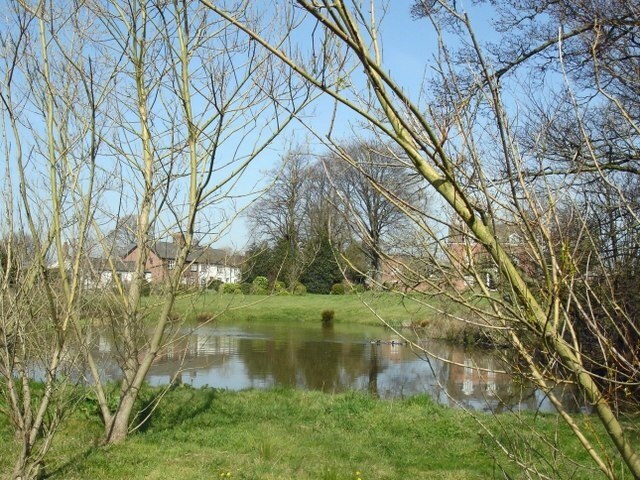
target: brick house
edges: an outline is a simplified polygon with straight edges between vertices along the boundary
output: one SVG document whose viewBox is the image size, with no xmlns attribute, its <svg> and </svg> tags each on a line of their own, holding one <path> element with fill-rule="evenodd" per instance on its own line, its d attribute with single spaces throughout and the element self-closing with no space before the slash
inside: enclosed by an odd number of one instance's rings
<svg viewBox="0 0 640 480">
<path fill-rule="evenodd" d="M 463 290 L 475 284 L 474 272 L 479 274 L 488 288 L 495 288 L 499 282 L 499 272 L 497 266 L 484 246 L 467 233 L 465 228 L 450 229 L 454 232 L 449 237 L 447 244 L 452 266 L 462 273 L 462 277 L 454 279 L 452 283 L 456 289 Z M 517 267 L 521 269 L 526 275 L 531 275 L 535 269 L 533 260 L 530 254 L 529 247 L 517 225 L 499 224 L 495 226 L 495 234 L 502 247 Z"/>
<path fill-rule="evenodd" d="M 410 290 L 421 291 L 426 291 L 430 289 L 428 280 L 432 280 L 436 269 L 433 266 L 430 257 L 421 258 L 408 255 L 392 255 L 383 257 L 381 262 L 380 277 L 380 282 L 385 288 L 408 291 Z"/>
<path fill-rule="evenodd" d="M 188 253 L 182 276 L 182 284 L 205 286 L 214 279 L 227 283 L 236 283 L 240 282 L 241 277 L 239 256 L 230 254 L 224 250 L 194 245 Z M 165 280 L 176 267 L 176 262 L 180 252 L 181 244 L 175 241 L 169 242 L 159 241 L 154 243 L 149 252 L 145 266 L 146 277 L 152 282 L 159 282 Z M 122 261 L 127 262 L 136 262 L 140 253 L 137 245 L 132 245 L 127 249 Z"/>
</svg>

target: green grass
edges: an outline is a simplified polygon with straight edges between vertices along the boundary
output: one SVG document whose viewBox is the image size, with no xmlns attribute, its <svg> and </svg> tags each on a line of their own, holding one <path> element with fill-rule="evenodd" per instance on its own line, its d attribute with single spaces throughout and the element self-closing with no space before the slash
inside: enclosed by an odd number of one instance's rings
<svg viewBox="0 0 640 480">
<path fill-rule="evenodd" d="M 180 295 L 176 298 L 173 316 L 177 319 L 184 319 L 190 323 L 212 321 L 225 323 L 252 322 L 288 322 L 317 324 L 321 322 L 323 311 L 331 310 L 335 312 L 333 323 L 343 324 L 382 325 L 382 319 L 388 324 L 396 328 L 411 326 L 420 326 L 424 337 L 445 339 L 459 343 L 474 343 L 483 336 L 480 328 L 455 319 L 455 317 L 473 318 L 473 314 L 465 311 L 464 307 L 443 297 L 428 297 L 424 295 L 404 296 L 391 292 L 367 292 L 361 295 L 319 295 L 309 294 L 301 296 L 284 295 L 280 296 L 229 294 L 221 294 L 207 291 Z M 145 300 L 154 308 L 149 319 L 153 319 L 153 311 L 159 308 L 159 297 L 151 296 Z"/>
<path fill-rule="evenodd" d="M 354 295 L 327 295 L 281 296 L 235 295 L 206 292 L 202 294 L 182 295 L 178 297 L 174 308 L 175 312 L 193 319 L 198 313 L 205 312 L 220 314 L 219 321 L 228 322 L 248 320 L 262 322 L 280 321 L 305 322 L 320 322 L 322 311 L 327 310 L 335 311 L 335 323 L 349 323 L 379 325 L 380 321 L 373 311 L 393 325 L 407 324 L 433 318 L 442 315 L 431 309 L 412 300 L 390 292 L 368 292 L 360 296 Z M 434 299 L 428 303 L 439 309 L 457 309 L 453 305 L 444 306 L 442 300 Z M 148 301 L 153 302 L 155 297 L 151 297 Z"/>
<path fill-rule="evenodd" d="M 102 429 L 94 415 L 75 415 L 61 431 L 47 464 L 50 479 L 215 479 L 336 479 L 340 480 L 371 479 L 460 479 L 506 478 L 500 473 L 502 467 L 514 478 L 524 478 L 520 468 L 499 453 L 486 433 L 472 417 L 460 411 L 436 405 L 428 397 L 420 396 L 400 401 L 381 401 L 359 393 L 335 395 L 288 390 L 230 392 L 179 387 L 169 393 L 144 429 L 121 444 L 107 447 L 96 446 Z M 597 478 L 595 473 L 576 468 L 572 461 L 585 461 L 585 454 L 555 415 L 494 416 L 479 413 L 479 417 L 505 445 L 515 445 L 521 457 L 528 459 L 552 477 Z M 0 429 L 0 440 L 5 446 L 0 474 L 10 471 L 9 459 L 17 448 L 8 435 L 8 429 Z M 553 445 L 559 445 L 572 456 L 570 461 L 554 451 Z M 530 428 L 550 439 L 552 445 L 547 445 L 530 433 Z"/>
</svg>

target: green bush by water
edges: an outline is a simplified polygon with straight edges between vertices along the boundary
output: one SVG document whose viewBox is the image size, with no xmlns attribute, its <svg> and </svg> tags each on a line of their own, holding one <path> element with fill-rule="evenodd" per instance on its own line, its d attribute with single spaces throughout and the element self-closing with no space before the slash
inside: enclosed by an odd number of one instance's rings
<svg viewBox="0 0 640 480">
<path fill-rule="evenodd" d="M 336 311 L 327 309 L 322 311 L 321 316 L 322 324 L 327 326 L 333 324 L 335 316 L 335 312 Z"/>
<path fill-rule="evenodd" d="M 265 295 L 268 293 L 269 283 L 268 279 L 263 276 L 258 276 L 252 281 L 252 286 L 251 293 L 257 295 Z"/>
</svg>

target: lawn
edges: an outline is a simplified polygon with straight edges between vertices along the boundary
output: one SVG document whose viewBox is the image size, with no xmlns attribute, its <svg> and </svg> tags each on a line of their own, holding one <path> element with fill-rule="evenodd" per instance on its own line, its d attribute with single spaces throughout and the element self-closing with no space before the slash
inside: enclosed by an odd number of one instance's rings
<svg viewBox="0 0 640 480">
<path fill-rule="evenodd" d="M 319 295 L 309 294 L 300 296 L 280 295 L 271 296 L 261 295 L 222 294 L 211 292 L 194 294 L 183 294 L 177 298 L 174 310 L 177 314 L 184 315 L 193 320 L 199 313 L 206 312 L 218 315 L 217 319 L 224 322 L 241 321 L 247 320 L 265 322 L 276 321 L 315 322 L 320 321 L 322 310 L 333 310 L 335 314 L 335 321 L 339 323 L 352 323 L 380 325 L 378 315 L 393 325 L 407 324 L 444 316 L 443 312 L 458 314 L 462 313 L 461 307 L 440 298 L 429 299 L 425 296 L 413 298 L 389 292 L 367 292 L 361 295 Z M 150 297 L 148 301 L 153 303 L 157 297 Z"/>
<path fill-rule="evenodd" d="M 247 321 L 256 322 L 275 322 L 320 323 L 323 311 L 331 309 L 334 313 L 334 322 L 367 325 L 382 325 L 382 319 L 390 325 L 397 328 L 419 325 L 423 327 L 422 336 L 445 339 L 460 343 L 465 343 L 481 337 L 481 331 L 475 326 L 455 319 L 457 318 L 473 318 L 473 314 L 465 311 L 464 307 L 443 297 L 422 295 L 405 296 L 392 292 L 368 292 L 358 295 L 259 295 L 223 294 L 208 291 L 189 294 L 182 294 L 177 297 L 174 308 L 175 317 L 185 319 L 189 324 L 209 320 L 225 323 L 234 323 Z M 159 310 L 160 297 L 152 296 L 145 300 L 152 308 L 149 318 L 153 318 L 154 312 Z"/>
<path fill-rule="evenodd" d="M 148 424 L 122 444 L 108 447 L 96 446 L 101 430 L 96 416 L 88 413 L 75 415 L 66 423 L 47 463 L 47 473 L 51 479 L 210 479 L 214 478 L 247 479 L 323 479 L 332 480 L 381 479 L 467 479 L 504 478 L 502 468 L 514 478 L 523 478 L 522 469 L 500 452 L 477 420 L 461 411 L 440 406 L 423 395 L 400 401 L 381 401 L 359 393 L 332 395 L 315 392 L 284 390 L 235 392 L 179 387 L 168 393 Z M 575 479 L 596 477 L 593 472 L 578 468 L 572 461 L 583 461 L 586 455 L 555 415 L 494 416 L 480 413 L 478 418 L 506 445 L 516 447 L 520 458 L 530 461 L 553 478 L 565 475 Z M 5 454 L 16 450 L 6 429 L 1 429 L 0 438 L 7 447 Z M 3 455 L 0 472 L 8 473 L 10 455 Z M 559 444 L 572 459 L 562 457 L 555 449 Z M 536 434 L 544 434 L 553 442 L 547 446 Z M 536 436 L 528 431 L 535 427 Z"/>
</svg>

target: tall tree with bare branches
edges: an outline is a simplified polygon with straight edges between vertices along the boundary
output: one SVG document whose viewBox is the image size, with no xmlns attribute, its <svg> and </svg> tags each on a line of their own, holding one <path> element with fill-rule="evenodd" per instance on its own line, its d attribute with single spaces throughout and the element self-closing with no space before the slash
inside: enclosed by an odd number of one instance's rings
<svg viewBox="0 0 640 480">
<path fill-rule="evenodd" d="M 92 390 L 104 423 L 104 443 L 121 442 L 140 420 L 137 399 L 150 366 L 177 329 L 168 328 L 174 301 L 196 241 L 212 242 L 223 235 L 233 217 L 234 200 L 250 192 L 238 187 L 245 171 L 309 100 L 306 86 L 280 73 L 283 66 L 201 5 L 186 2 L 116 1 L 73 3 L 10 1 L 7 5 L 6 27 L 2 33 L 2 83 L 0 87 L 3 135 L 3 206 L 0 311 L 0 389 L 21 446 L 14 473 L 15 478 L 38 477 L 57 428 L 80 391 L 75 384 L 86 380 Z M 152 253 L 161 239 L 173 234 L 177 237 L 174 268 L 160 273 L 161 294 L 156 305 L 143 302 L 151 267 Z M 130 281 L 117 274 L 123 260 L 115 252 L 112 232 L 124 224 L 134 257 Z M 95 344 L 109 337 L 120 378 L 117 386 L 106 382 Z M 112 278 L 108 286 L 95 282 L 97 264 L 99 278 Z M 249 20 L 249 9 L 235 11 Z"/>
<path fill-rule="evenodd" d="M 593 229 L 593 194 L 588 190 L 593 179 L 611 187 L 609 201 L 637 219 L 632 200 L 609 173 L 633 164 L 633 156 L 620 158 L 604 156 L 587 118 L 599 102 L 619 119 L 614 131 L 637 131 L 637 118 L 620 93 L 621 69 L 613 69 L 616 59 L 606 58 L 624 50 L 635 58 L 635 51 L 621 45 L 633 35 L 637 27 L 632 3 L 620 2 L 621 9 L 631 13 L 609 23 L 601 2 L 580 2 L 582 18 L 570 34 L 561 30 L 557 42 L 550 39 L 507 60 L 496 69 L 473 27 L 471 16 L 452 1 L 418 2 L 418 11 L 437 39 L 437 55 L 431 65 L 435 73 L 418 98 L 403 88 L 386 66 L 379 18 L 384 18 L 385 8 L 399 8 L 396 5 L 345 0 L 312 2 L 296 0 L 287 18 L 299 18 L 297 25 L 311 25 L 312 52 L 303 58 L 295 43 L 280 45 L 224 9 L 208 0 L 200 2 L 261 45 L 290 69 L 292 75 L 304 78 L 314 88 L 350 111 L 381 139 L 395 143 L 421 178 L 422 184 L 443 203 L 443 215 L 432 215 L 418 205 L 400 201 L 376 179 L 370 179 L 443 253 L 431 256 L 441 275 L 423 277 L 424 283 L 452 300 L 466 304 L 480 316 L 474 323 L 509 342 L 521 360 L 517 367 L 546 394 L 583 446 L 598 470 L 607 478 L 640 477 L 640 458 L 615 392 L 630 391 L 637 384 L 638 361 L 636 312 L 625 310 L 615 296 L 598 231 Z M 523 90 L 517 81 L 508 85 L 507 70 L 542 53 L 557 67 L 556 82 Z M 606 436 L 595 435 L 568 413 L 554 392 L 554 386 L 570 381 L 594 411 Z M 527 130 L 521 122 L 526 111 L 530 119 L 541 119 L 536 110 L 540 105 L 555 118 L 563 115 L 577 126 L 570 156 L 547 140 L 552 123 L 539 123 L 537 129 Z M 504 451 L 529 476 L 556 478 L 562 473 L 554 461 L 542 468 L 529 462 L 528 453 L 508 450 L 507 446 L 494 437 Z M 549 32 L 564 21 L 575 3 L 550 1 L 541 10 L 552 14 Z M 592 54 L 582 57 L 582 65 L 572 65 L 570 37 Z M 596 75 L 581 85 L 566 72 L 575 67 L 585 68 Z M 572 168 L 547 176 L 554 171 L 549 155 L 561 156 Z M 487 268 L 493 268 L 499 288 L 496 293 L 483 281 Z M 457 63 L 453 45 L 467 45 L 463 63 Z M 624 222 L 609 222 L 623 237 L 630 233 Z M 335 148 L 332 122 L 324 137 L 330 148 Z M 601 33 L 613 33 L 608 39 L 612 44 L 600 51 Z M 531 2 L 515 2 L 515 7 L 534 8 Z M 514 2 L 504 2 L 505 11 L 513 14 Z M 617 75 L 617 80 L 603 83 L 601 79 Z M 464 284 L 445 288 L 457 278 Z M 305 34 L 297 30 L 292 38 L 298 39 Z M 596 340 L 587 344 L 582 334 Z M 471 296 L 460 291 L 473 287 Z M 632 31 L 630 37 L 615 32 Z"/>
</svg>

